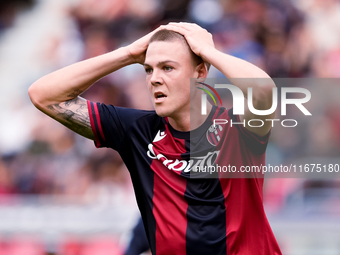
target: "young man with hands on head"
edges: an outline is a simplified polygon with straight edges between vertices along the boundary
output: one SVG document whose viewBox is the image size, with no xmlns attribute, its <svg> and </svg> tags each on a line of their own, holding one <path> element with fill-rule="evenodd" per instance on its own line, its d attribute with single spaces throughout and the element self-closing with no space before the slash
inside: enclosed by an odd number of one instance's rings
<svg viewBox="0 0 340 255">
<path fill-rule="evenodd" d="M 103 55 L 74 64 L 42 77 L 29 88 L 29 94 L 33 103 L 37 108 L 79 134 L 95 141 L 96 146 L 113 148 L 119 152 L 131 175 L 137 201 L 143 220 L 152 254 L 184 254 L 277 255 L 281 254 L 280 250 L 267 220 L 262 203 L 263 178 L 191 178 L 190 172 L 198 159 L 209 157 L 211 150 L 216 151 L 216 161 L 219 165 L 228 164 L 238 166 L 264 164 L 265 149 L 268 141 L 271 123 L 267 121 L 261 128 L 223 125 L 220 131 L 222 139 L 214 144 L 208 141 L 206 134 L 213 124 L 213 119 L 221 118 L 240 122 L 255 118 L 265 120 L 273 117 L 275 113 L 268 116 L 257 116 L 248 111 L 243 115 L 237 116 L 232 114 L 232 109 L 228 110 L 208 104 L 207 115 L 200 115 L 202 90 L 196 88 L 197 84 L 190 82 L 191 77 L 202 81 L 207 77 L 209 63 L 219 70 L 246 95 L 248 87 L 253 87 L 253 104 L 255 109 L 264 110 L 271 108 L 273 82 L 264 71 L 245 61 L 220 52 L 214 46 L 212 35 L 204 29 L 195 24 L 181 22 L 164 25 L 129 45 Z M 102 77 L 123 67 L 137 62 L 144 66 L 146 74 L 146 81 L 155 110 L 151 111 L 124 108 L 87 101 L 79 95 Z M 190 149 L 194 149 L 196 156 L 190 155 Z M 252 78 L 245 81 L 237 78 Z"/>
</svg>

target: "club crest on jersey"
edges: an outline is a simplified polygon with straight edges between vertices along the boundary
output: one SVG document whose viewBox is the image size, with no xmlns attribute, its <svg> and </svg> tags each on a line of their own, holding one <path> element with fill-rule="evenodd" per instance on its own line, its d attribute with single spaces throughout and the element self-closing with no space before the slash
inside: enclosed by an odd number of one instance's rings
<svg viewBox="0 0 340 255">
<path fill-rule="evenodd" d="M 207 131 L 206 135 L 209 143 L 214 146 L 217 146 L 222 137 L 222 131 L 223 129 L 221 125 L 211 125 Z"/>
</svg>

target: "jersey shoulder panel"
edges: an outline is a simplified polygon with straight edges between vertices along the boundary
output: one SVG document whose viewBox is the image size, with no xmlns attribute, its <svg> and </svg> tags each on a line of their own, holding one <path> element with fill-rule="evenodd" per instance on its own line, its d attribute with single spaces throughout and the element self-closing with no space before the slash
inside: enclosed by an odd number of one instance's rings
<svg viewBox="0 0 340 255">
<path fill-rule="evenodd" d="M 132 126 L 137 122 L 144 118 L 153 119 L 161 118 L 153 111 L 141 110 L 121 107 L 99 103 L 96 103 L 88 101 L 88 107 L 92 129 L 96 138 L 95 143 L 96 147 L 108 147 L 117 150 L 119 149 L 121 144 L 125 137 L 130 131 Z"/>
<path fill-rule="evenodd" d="M 231 125 L 234 127 L 239 131 L 240 135 L 243 140 L 245 144 L 253 153 L 261 155 L 265 153 L 270 135 L 270 131 L 264 136 L 260 136 L 248 130 L 245 126 L 245 121 L 241 122 L 240 119 L 239 115 L 234 115 L 233 112 L 233 108 L 232 108 L 228 110 L 228 115 L 230 119 L 230 120 L 233 124 Z"/>
</svg>

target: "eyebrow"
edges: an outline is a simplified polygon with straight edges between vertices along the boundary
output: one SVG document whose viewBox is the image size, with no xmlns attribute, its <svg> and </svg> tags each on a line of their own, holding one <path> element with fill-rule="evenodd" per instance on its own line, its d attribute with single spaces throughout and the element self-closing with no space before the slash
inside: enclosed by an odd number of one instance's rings
<svg viewBox="0 0 340 255">
<path fill-rule="evenodd" d="M 170 62 L 173 63 L 178 64 L 178 62 L 171 60 L 166 60 L 158 62 L 156 66 L 160 66 Z M 150 66 L 151 68 L 151 65 L 147 63 L 142 64 L 145 66 Z"/>
</svg>

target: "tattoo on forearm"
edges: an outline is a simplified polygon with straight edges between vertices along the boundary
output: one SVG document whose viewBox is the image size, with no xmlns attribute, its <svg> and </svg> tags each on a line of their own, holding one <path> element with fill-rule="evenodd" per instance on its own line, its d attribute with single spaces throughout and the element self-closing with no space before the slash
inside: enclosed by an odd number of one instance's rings
<svg viewBox="0 0 340 255">
<path fill-rule="evenodd" d="M 92 139 L 94 138 L 93 133 L 91 127 L 89 115 L 87 107 L 87 103 L 85 99 L 77 97 L 77 98 L 72 99 L 65 102 L 51 105 L 48 106 L 48 109 L 52 111 L 55 118 L 64 125 L 77 133 L 86 137 Z"/>
</svg>

